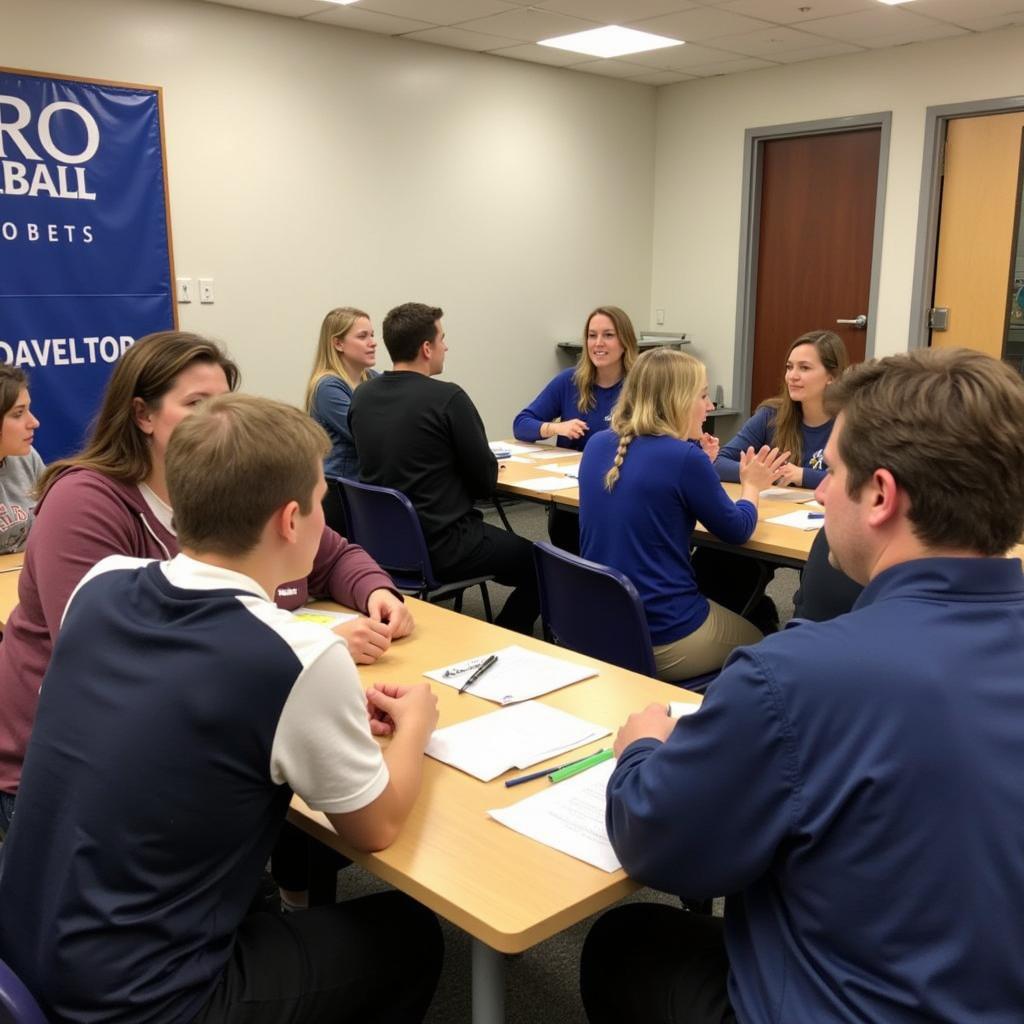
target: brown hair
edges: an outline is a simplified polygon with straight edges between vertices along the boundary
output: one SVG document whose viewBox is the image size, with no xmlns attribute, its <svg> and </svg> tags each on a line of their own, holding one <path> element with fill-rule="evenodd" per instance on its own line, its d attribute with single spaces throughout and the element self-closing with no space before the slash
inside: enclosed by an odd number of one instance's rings
<svg viewBox="0 0 1024 1024">
<path fill-rule="evenodd" d="M 764 401 L 761 405 L 775 410 L 772 445 L 781 452 L 790 451 L 790 462 L 800 466 L 803 457 L 801 429 L 803 422 L 802 405 L 790 398 L 784 375 L 783 383 L 779 395 Z M 816 330 L 804 334 L 793 341 L 787 352 L 787 362 L 795 347 L 806 344 L 812 344 L 825 369 L 835 381 L 849 365 L 849 357 L 842 339 L 832 331 Z"/>
<path fill-rule="evenodd" d="M 638 357 L 611 415 L 611 428 L 619 437 L 619 443 L 612 466 L 605 475 L 604 486 L 609 493 L 616 484 L 628 448 L 635 437 L 649 435 L 684 437 L 691 411 L 707 379 L 706 369 L 701 362 L 689 354 L 666 348 L 656 348 Z"/>
<path fill-rule="evenodd" d="M 321 477 L 321 461 L 331 448 L 324 430 L 299 409 L 272 400 L 253 396 L 228 394 L 212 398 L 175 428 L 166 453 L 166 476 L 177 536 L 182 546 L 198 551 L 234 556 L 245 554 L 255 548 L 270 516 L 290 501 L 296 501 L 303 516 L 311 513 L 314 490 Z"/>
<path fill-rule="evenodd" d="M 878 468 L 887 469 L 911 500 L 908 516 L 918 540 L 934 548 L 968 549 L 989 556 L 1004 554 L 1024 534 L 1024 380 L 1012 368 L 982 353 L 961 349 L 945 350 L 931 349 L 878 359 L 851 368 L 825 392 L 828 412 L 844 416 L 837 449 L 847 472 L 847 492 L 854 497 Z"/>
<path fill-rule="evenodd" d="M 0 364 L 0 420 L 2 420 L 16 403 L 22 389 L 29 387 L 26 374 L 19 368 L 10 364 Z"/>
<path fill-rule="evenodd" d="M 140 398 L 151 411 L 159 409 L 163 396 L 173 387 L 178 376 L 192 363 L 201 362 L 219 365 L 223 369 L 229 388 L 234 391 L 240 381 L 238 368 L 217 343 L 195 334 L 169 331 L 147 335 L 134 344 L 118 362 L 107 385 L 100 409 L 93 423 L 90 437 L 80 453 L 52 464 L 42 473 L 37 486 L 41 497 L 60 474 L 73 467 L 87 467 L 127 483 L 138 483 L 146 478 L 152 467 L 148 438 L 136 426 L 133 405 L 134 398 Z"/>
<path fill-rule="evenodd" d="M 396 307 L 389 311 L 384 320 L 382 327 L 383 341 L 393 363 L 408 363 L 414 361 L 421 346 L 425 341 L 433 341 L 437 334 L 436 322 L 443 317 L 443 309 L 419 303 L 411 302 Z"/>
<path fill-rule="evenodd" d="M 313 401 L 317 386 L 324 377 L 333 376 L 341 378 L 353 389 L 361 382 L 369 378 L 369 369 L 365 369 L 358 380 L 351 380 L 341 354 L 333 343 L 336 338 L 343 338 L 354 326 L 358 319 L 363 318 L 369 319 L 369 314 L 355 307 L 340 307 L 327 312 L 321 325 L 314 365 L 307 388 L 305 399 L 305 406 L 307 413 L 312 413 Z"/>
<path fill-rule="evenodd" d="M 632 366 L 638 355 L 638 346 L 635 332 L 631 320 L 623 310 L 616 306 L 601 306 L 593 310 L 588 316 L 584 325 L 582 339 L 582 350 L 574 374 L 573 379 L 578 395 L 578 408 L 580 412 L 588 412 L 596 406 L 596 399 L 593 392 L 596 381 L 596 369 L 590 357 L 587 344 L 587 337 L 591 320 L 596 315 L 606 315 L 614 324 L 617 336 L 624 349 L 622 362 L 623 376 L 627 377 Z"/>
</svg>

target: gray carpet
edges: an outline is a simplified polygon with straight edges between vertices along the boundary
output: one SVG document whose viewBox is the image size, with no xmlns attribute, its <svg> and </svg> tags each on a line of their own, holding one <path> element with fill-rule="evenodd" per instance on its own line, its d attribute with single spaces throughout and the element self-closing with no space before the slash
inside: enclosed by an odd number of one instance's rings
<svg viewBox="0 0 1024 1024">
<path fill-rule="evenodd" d="M 579 955 L 585 935 L 593 922 L 591 918 L 518 956 L 507 958 L 506 1017 L 508 1024 L 545 1024 L 556 1021 L 560 1024 L 586 1024 L 578 992 Z M 426 1020 L 429 1024 L 462 1024 L 471 1020 L 470 983 L 470 941 L 463 932 L 442 921 L 446 946 L 445 963 L 437 992 Z M 504 504 L 514 531 L 531 540 L 546 539 L 546 515 L 542 506 L 527 502 Z M 387 889 L 385 885 L 355 865 L 339 874 L 338 898 L 345 899 Z M 795 570 L 779 569 L 768 591 L 778 606 L 782 623 L 792 617 L 793 595 L 799 579 Z M 628 901 L 663 902 L 678 907 L 678 899 L 643 889 Z M 466 595 L 463 613 L 484 618 L 478 591 Z M 509 590 L 490 583 L 492 606 L 499 610 Z M 488 512 L 487 521 L 502 526 L 496 514 Z"/>
</svg>

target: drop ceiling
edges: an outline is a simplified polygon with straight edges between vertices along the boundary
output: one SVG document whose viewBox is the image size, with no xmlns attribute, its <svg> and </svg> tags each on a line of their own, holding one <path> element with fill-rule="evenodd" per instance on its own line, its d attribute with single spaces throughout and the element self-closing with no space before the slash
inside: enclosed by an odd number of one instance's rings
<svg viewBox="0 0 1024 1024">
<path fill-rule="evenodd" d="M 212 2 L 326 24 L 619 78 L 656 86 L 926 41 L 967 35 L 1024 23 L 1024 0 L 919 0 L 890 7 L 875 0 L 535 0 L 532 4 L 515 0 L 361 0 L 345 7 L 317 0 L 205 0 Z M 605 25 L 617 24 L 685 40 L 686 45 L 620 58 L 603 60 L 537 45 L 539 40 Z"/>
</svg>

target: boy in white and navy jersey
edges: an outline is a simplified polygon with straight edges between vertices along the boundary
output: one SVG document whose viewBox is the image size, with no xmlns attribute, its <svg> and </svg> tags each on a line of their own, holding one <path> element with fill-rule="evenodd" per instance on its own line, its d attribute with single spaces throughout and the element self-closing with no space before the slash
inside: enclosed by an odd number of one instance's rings
<svg viewBox="0 0 1024 1024">
<path fill-rule="evenodd" d="M 426 686 L 361 690 L 353 661 L 340 637 L 277 608 L 270 597 L 279 583 L 308 573 L 323 529 L 321 460 L 329 445 L 321 429 L 298 411 L 267 400 L 228 394 L 177 425 L 167 453 L 167 476 L 182 553 L 168 562 L 108 557 L 87 574 L 72 596 L 44 683 L 14 820 L 0 858 L 0 954 L 24 980 L 53 1021 L 183 1022 L 416 1021 L 426 1013 L 440 969 L 442 942 L 435 917 L 396 892 L 284 916 L 249 912 L 250 902 L 294 791 L 328 816 L 337 832 L 359 849 L 379 849 L 393 841 L 419 790 L 423 749 L 437 718 L 436 701 Z M 394 737 L 384 754 L 370 732 Z"/>
</svg>

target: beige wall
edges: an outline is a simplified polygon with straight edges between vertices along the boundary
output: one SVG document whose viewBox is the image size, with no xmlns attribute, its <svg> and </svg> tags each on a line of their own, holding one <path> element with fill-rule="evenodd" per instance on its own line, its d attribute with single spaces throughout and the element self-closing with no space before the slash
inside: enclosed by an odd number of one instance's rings
<svg viewBox="0 0 1024 1024">
<path fill-rule="evenodd" d="M 651 87 L 187 0 L 3 0 L 0 65 L 163 86 L 176 274 L 215 279 L 216 304 L 181 306 L 181 326 L 223 338 L 242 366 L 246 389 L 297 402 L 303 393 L 320 320 L 328 307 L 360 304 L 380 323 L 388 307 L 414 299 L 443 305 L 451 349 L 447 377 L 465 383 L 494 437 L 510 434 L 512 417 L 558 369 L 553 343 L 579 334 L 586 311 L 603 301 L 623 305 L 644 327 L 650 296 L 655 90 Z"/>
<path fill-rule="evenodd" d="M 689 332 L 708 364 L 711 383 L 722 383 L 728 400 L 732 389 L 737 303 L 744 132 L 751 127 L 811 121 L 886 110 L 893 112 L 887 186 L 875 354 L 889 354 L 907 349 L 927 107 L 1024 94 L 1019 53 L 1024 49 L 1024 29 L 1016 28 L 683 84 L 660 89 L 658 105 L 653 285 L 651 310 L 665 308 L 667 326 Z"/>
</svg>

